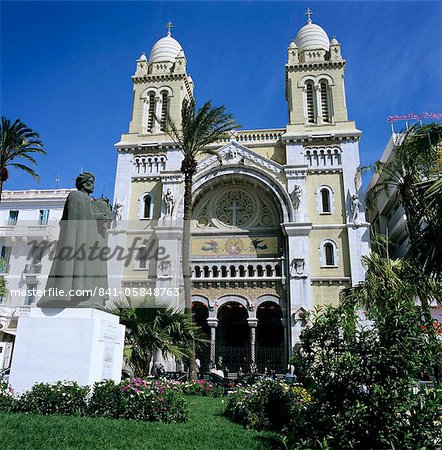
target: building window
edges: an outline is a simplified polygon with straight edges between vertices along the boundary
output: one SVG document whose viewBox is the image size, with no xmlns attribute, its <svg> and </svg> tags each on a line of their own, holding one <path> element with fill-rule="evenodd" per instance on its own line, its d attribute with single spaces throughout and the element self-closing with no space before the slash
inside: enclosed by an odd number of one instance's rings
<svg viewBox="0 0 442 450">
<path fill-rule="evenodd" d="M 29 306 L 35 303 L 36 297 L 37 284 L 27 284 L 26 286 L 26 290 L 25 305 Z"/>
<path fill-rule="evenodd" d="M 10 226 L 13 226 L 17 224 L 17 223 L 19 212 L 18 210 L 13 210 L 9 211 L 9 216 L 7 224 Z"/>
<path fill-rule="evenodd" d="M 154 124 L 155 116 L 155 93 L 151 92 L 148 97 L 148 116 L 147 131 L 152 133 Z"/>
<path fill-rule="evenodd" d="M 329 96 L 329 92 L 328 83 L 324 80 L 320 82 L 320 87 L 321 109 L 321 113 L 322 121 L 328 123 L 330 122 L 330 111 Z"/>
<path fill-rule="evenodd" d="M 307 122 L 310 123 L 315 123 L 315 108 L 314 93 L 314 89 L 313 82 L 310 81 L 306 83 L 306 102 Z"/>
<path fill-rule="evenodd" d="M 139 219 L 151 219 L 153 218 L 154 206 L 155 198 L 153 193 L 143 193 L 139 200 L 139 211 L 138 215 Z"/>
<path fill-rule="evenodd" d="M 338 259 L 337 246 L 335 242 L 331 240 L 326 240 L 321 243 L 320 248 L 320 263 L 321 267 L 337 267 L 338 263 Z"/>
<path fill-rule="evenodd" d="M 332 244 L 328 243 L 324 245 L 325 259 L 325 264 L 328 266 L 334 266 L 335 264 L 334 256 L 334 252 Z"/>
<path fill-rule="evenodd" d="M 321 198 L 322 212 L 331 212 L 330 201 L 330 193 L 328 189 L 324 188 L 320 190 L 321 194 Z"/>
<path fill-rule="evenodd" d="M 0 273 L 8 273 L 9 271 L 9 265 L 11 253 L 11 247 L 3 246 L 1 247 L 0 256 Z"/>
<path fill-rule="evenodd" d="M 138 249 L 136 260 L 138 263 L 137 268 L 140 269 L 147 269 L 148 252 L 148 248 L 144 246 L 143 246 Z"/>
<path fill-rule="evenodd" d="M 151 209 L 152 199 L 150 195 L 149 194 L 145 196 L 143 200 L 143 218 L 151 218 Z"/>
<path fill-rule="evenodd" d="M 161 131 L 165 131 L 167 126 L 168 106 L 169 108 L 168 101 L 168 95 L 167 91 L 163 91 L 162 93 L 162 97 L 161 118 Z"/>
<path fill-rule="evenodd" d="M 38 225 L 42 226 L 47 225 L 49 217 L 49 210 L 45 209 L 46 210 L 40 210 L 39 213 Z"/>
</svg>

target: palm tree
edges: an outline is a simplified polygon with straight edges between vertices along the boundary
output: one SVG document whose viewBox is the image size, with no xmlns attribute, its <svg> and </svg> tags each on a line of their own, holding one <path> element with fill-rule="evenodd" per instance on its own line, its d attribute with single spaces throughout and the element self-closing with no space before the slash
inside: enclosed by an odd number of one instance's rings
<svg viewBox="0 0 442 450">
<path fill-rule="evenodd" d="M 11 121 L 3 116 L 1 120 L 0 137 L 0 203 L 3 189 L 3 183 L 9 179 L 9 167 L 13 167 L 25 171 L 38 181 L 39 177 L 35 170 L 22 162 L 29 162 L 37 166 L 37 162 L 31 154 L 36 153 L 46 155 L 42 142 L 39 139 L 39 134 L 29 128 L 22 122 L 18 119 L 11 125 Z M 21 162 L 16 161 L 21 159 L 25 161 Z"/>
<path fill-rule="evenodd" d="M 110 307 L 110 312 L 119 316 L 121 322 L 126 328 L 125 340 L 129 351 L 129 361 L 135 372 L 136 376 L 143 377 L 149 375 L 149 365 L 155 352 L 159 351 L 166 356 L 173 356 L 177 358 L 186 358 L 190 357 L 189 351 L 191 344 L 196 342 L 200 346 L 208 343 L 198 326 L 194 324 L 187 312 L 181 312 L 165 306 L 156 304 L 153 299 L 133 299 L 127 298 L 115 301 Z"/>
<path fill-rule="evenodd" d="M 224 137 L 227 132 L 241 127 L 230 114 L 226 113 L 224 106 L 212 107 L 211 102 L 206 102 L 197 112 L 195 99 L 190 100 L 184 99 L 182 107 L 180 128 L 168 117 L 168 132 L 182 152 L 184 157 L 181 166 L 181 171 L 184 176 L 184 221 L 182 251 L 182 265 L 184 284 L 185 310 L 192 313 L 191 286 L 190 253 L 191 231 L 191 223 L 193 208 L 192 196 L 193 184 L 193 178 L 197 170 L 197 161 L 200 156 L 206 154 L 217 154 L 215 150 L 208 148 L 209 145 Z M 190 373 L 191 379 L 196 379 L 194 346 L 192 346 L 193 354 L 190 360 Z"/>
<path fill-rule="evenodd" d="M 441 274 L 442 256 L 442 245 L 440 238 L 442 232 L 441 205 L 440 200 L 442 195 L 441 168 L 440 164 L 442 139 L 442 125 L 434 123 L 426 125 L 416 124 L 400 136 L 400 140 L 393 150 L 393 157 L 385 163 L 377 162 L 374 169 L 380 174 L 380 182 L 367 192 L 366 200 L 369 207 L 375 207 L 378 196 L 382 193 L 388 193 L 395 192 L 398 201 L 404 208 L 407 220 L 407 226 L 410 242 L 408 258 L 420 267 L 426 274 L 436 277 Z"/>
</svg>

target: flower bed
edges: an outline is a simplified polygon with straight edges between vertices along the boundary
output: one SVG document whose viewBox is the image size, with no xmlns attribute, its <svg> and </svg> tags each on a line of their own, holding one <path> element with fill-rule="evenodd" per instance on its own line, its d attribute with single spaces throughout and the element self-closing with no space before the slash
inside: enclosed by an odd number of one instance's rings
<svg viewBox="0 0 442 450">
<path fill-rule="evenodd" d="M 148 380 L 134 379 L 116 384 L 112 381 L 105 381 L 96 383 L 91 387 L 83 387 L 73 382 L 59 382 L 52 384 L 46 384 L 42 383 L 34 385 L 31 390 L 19 396 L 4 384 L 0 385 L 0 412 L 17 412 L 46 415 L 58 414 L 63 415 L 81 415 L 86 416 L 128 419 L 148 421 L 181 422 L 187 420 L 187 402 L 183 396 L 179 383 L 162 380 Z"/>
<path fill-rule="evenodd" d="M 88 414 L 94 416 L 152 421 L 173 422 L 179 422 L 187 420 L 187 403 L 175 383 L 172 383 L 166 380 L 147 380 L 135 379 L 122 381 L 120 384 L 116 385 L 111 381 L 99 382 L 94 385 L 91 397 L 88 406 Z"/>
<path fill-rule="evenodd" d="M 261 379 L 255 384 L 251 386 L 238 386 L 233 393 L 229 395 L 225 414 L 233 421 L 241 424 L 247 427 L 259 430 L 265 429 L 272 430 L 280 430 L 285 426 L 289 425 L 291 421 L 296 416 L 295 411 L 311 400 L 310 396 L 304 388 L 294 385 L 290 385 L 280 380 Z"/>
<path fill-rule="evenodd" d="M 186 382 L 181 384 L 181 389 L 184 395 L 193 395 L 213 397 L 220 397 L 224 395 L 224 387 L 204 380 L 199 380 L 195 381 Z"/>
<path fill-rule="evenodd" d="M 224 393 L 224 388 L 204 380 L 183 383 L 178 381 L 162 379 L 158 380 L 127 379 L 118 384 L 110 380 L 98 382 L 91 387 L 83 387 L 74 382 L 59 382 L 51 384 L 43 383 L 37 384 L 29 391 L 19 396 L 14 394 L 13 390 L 4 383 L 0 384 L 0 412 L 19 412 L 46 415 L 55 414 L 128 419 L 148 421 L 177 422 L 185 421 L 187 417 L 187 402 L 184 396 L 193 395 L 208 397 L 221 397 Z"/>
</svg>

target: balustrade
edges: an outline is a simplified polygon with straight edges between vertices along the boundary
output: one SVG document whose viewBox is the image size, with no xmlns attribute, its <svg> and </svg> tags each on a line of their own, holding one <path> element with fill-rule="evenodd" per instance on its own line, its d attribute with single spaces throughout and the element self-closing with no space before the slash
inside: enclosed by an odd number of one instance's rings
<svg viewBox="0 0 442 450">
<path fill-rule="evenodd" d="M 281 279 L 283 277 L 282 270 L 282 263 L 281 259 L 273 259 L 269 260 L 263 260 L 235 263 L 228 263 L 198 262 L 191 263 L 192 280 L 197 281 L 237 280 L 246 279 L 273 280 Z"/>
</svg>

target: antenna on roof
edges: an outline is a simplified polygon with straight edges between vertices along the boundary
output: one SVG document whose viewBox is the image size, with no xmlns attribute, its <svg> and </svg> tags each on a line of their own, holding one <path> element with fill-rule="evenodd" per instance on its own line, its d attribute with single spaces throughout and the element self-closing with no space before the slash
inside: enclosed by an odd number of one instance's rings
<svg viewBox="0 0 442 450">
<path fill-rule="evenodd" d="M 57 175 L 55 179 L 56 183 L 56 188 L 59 189 L 60 177 L 60 175 Z"/>
</svg>

